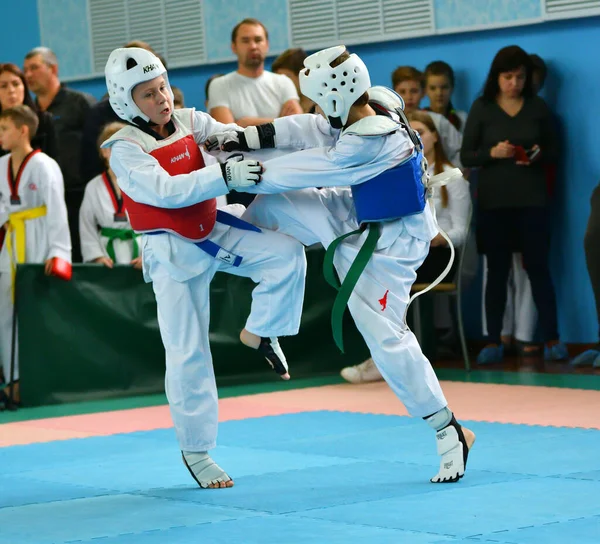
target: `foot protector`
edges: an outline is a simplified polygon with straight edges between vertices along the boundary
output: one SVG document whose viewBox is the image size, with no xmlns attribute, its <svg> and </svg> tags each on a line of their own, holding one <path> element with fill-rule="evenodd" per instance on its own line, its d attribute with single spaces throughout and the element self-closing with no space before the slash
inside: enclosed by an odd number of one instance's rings
<svg viewBox="0 0 600 544">
<path fill-rule="evenodd" d="M 266 359 L 267 361 L 274 370 L 279 375 L 284 379 L 289 379 L 288 366 L 287 361 L 279 344 L 277 337 L 271 337 L 269 338 L 261 337 L 261 341 L 258 350 Z"/>
<path fill-rule="evenodd" d="M 453 415 L 450 423 L 442 429 L 436 432 L 437 452 L 441 457 L 440 468 L 438 474 L 429 480 L 433 483 L 454 483 L 464 476 L 469 450 L 462 428 L 458 423 Z"/>
<path fill-rule="evenodd" d="M 212 459 L 206 452 L 182 452 L 182 456 L 184 463 L 192 476 L 200 486 L 202 488 L 206 489 L 212 484 L 219 484 L 222 482 L 232 481 L 229 475 L 222 470 Z"/>
</svg>

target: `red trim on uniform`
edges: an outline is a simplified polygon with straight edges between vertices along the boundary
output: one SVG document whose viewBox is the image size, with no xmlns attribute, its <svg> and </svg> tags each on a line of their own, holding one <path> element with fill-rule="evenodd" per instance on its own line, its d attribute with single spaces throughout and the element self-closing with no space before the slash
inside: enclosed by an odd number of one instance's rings
<svg viewBox="0 0 600 544">
<path fill-rule="evenodd" d="M 22 175 L 26 166 L 32 157 L 36 154 L 42 152 L 38 149 L 35 149 L 25 157 L 19 168 L 17 172 L 16 178 L 13 178 L 12 163 L 12 155 L 9 159 L 8 164 L 8 171 L 7 178 L 11 196 L 11 199 L 19 199 L 18 190 Z"/>
<path fill-rule="evenodd" d="M 107 172 L 102 172 L 102 178 L 111 199 L 115 212 L 115 216 L 125 216 L 126 209 L 123 198 L 118 197 L 116 189 L 113 184 Z"/>
</svg>

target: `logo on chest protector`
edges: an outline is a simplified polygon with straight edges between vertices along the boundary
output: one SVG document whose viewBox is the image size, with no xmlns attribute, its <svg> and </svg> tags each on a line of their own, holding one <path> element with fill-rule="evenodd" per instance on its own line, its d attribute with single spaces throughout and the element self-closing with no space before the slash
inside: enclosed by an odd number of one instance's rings
<svg viewBox="0 0 600 544">
<path fill-rule="evenodd" d="M 181 160 L 187 157 L 188 161 L 191 157 L 186 143 L 185 146 L 185 152 L 175 156 L 171 158 L 171 164 L 172 164 Z"/>
<path fill-rule="evenodd" d="M 154 64 L 150 64 L 143 67 L 143 73 L 147 73 L 153 70 L 158 69 L 158 65 L 153 63 Z"/>
<path fill-rule="evenodd" d="M 387 299 L 389 291 L 387 289 L 384 295 L 381 299 L 378 300 L 379 304 L 382 306 L 381 311 L 383 311 L 386 309 L 387 305 Z"/>
</svg>

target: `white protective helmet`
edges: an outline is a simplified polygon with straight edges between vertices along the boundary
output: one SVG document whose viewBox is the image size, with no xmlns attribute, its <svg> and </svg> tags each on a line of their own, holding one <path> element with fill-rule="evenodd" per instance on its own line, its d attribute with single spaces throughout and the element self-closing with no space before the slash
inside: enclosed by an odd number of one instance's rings
<svg viewBox="0 0 600 544">
<path fill-rule="evenodd" d="M 168 80 L 168 76 L 165 67 L 159 58 L 151 52 L 145 49 L 131 47 L 133 48 L 119 48 L 112 51 L 105 66 L 105 75 L 110 104 L 117 115 L 126 121 L 133 122 L 137 117 L 147 122 L 150 120 L 138 107 L 132 97 L 132 89 L 140 83 L 149 81 L 159 76 L 163 75 L 173 101 L 173 94 Z M 130 60 L 135 61 L 135 66 L 128 69 L 127 65 Z"/>
<path fill-rule="evenodd" d="M 332 68 L 331 63 L 347 50 L 345 46 L 341 45 L 322 50 L 307 57 L 304 61 L 305 69 L 301 70 L 299 75 L 301 92 L 319 106 L 327 117 L 334 128 L 342 128 L 346 123 L 352 106 L 371 85 L 368 70 L 363 61 L 355 54 L 351 54 L 349 58 L 337 66 Z"/>
</svg>

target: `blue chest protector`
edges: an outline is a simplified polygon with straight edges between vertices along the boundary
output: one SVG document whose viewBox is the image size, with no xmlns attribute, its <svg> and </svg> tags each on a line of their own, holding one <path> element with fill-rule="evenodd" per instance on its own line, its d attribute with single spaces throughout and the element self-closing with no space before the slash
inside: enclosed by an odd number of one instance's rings
<svg viewBox="0 0 600 544">
<path fill-rule="evenodd" d="M 373 131 L 372 136 L 388 134 L 400 128 L 406 131 L 415 147 L 413 154 L 402 163 L 381 173 L 375 177 L 363 183 L 351 186 L 352 194 L 360 229 L 343 235 L 332 242 L 327 249 L 323 265 L 323 269 L 326 281 L 338 290 L 332 311 L 332 329 L 335 342 L 343 353 L 342 321 L 346 305 L 358 280 L 376 248 L 380 233 L 380 223 L 398 219 L 423 212 L 426 205 L 426 188 L 423 182 L 423 163 L 422 144 L 418 135 L 412 130 L 401 109 L 396 109 L 401 122 L 378 126 L 384 129 L 379 132 Z M 341 284 L 335 274 L 334 259 L 335 250 L 347 237 L 362 233 L 364 227 L 368 227 L 367 237 Z M 371 117 L 368 122 L 371 124 L 379 122 Z"/>
<path fill-rule="evenodd" d="M 390 221 L 422 212 L 426 204 L 426 190 L 422 181 L 423 173 L 422 166 L 423 156 L 421 152 L 415 151 L 409 159 L 397 166 L 387 170 L 365 182 L 351 187 L 354 202 L 358 221 L 361 226 L 366 223 Z"/>
</svg>

